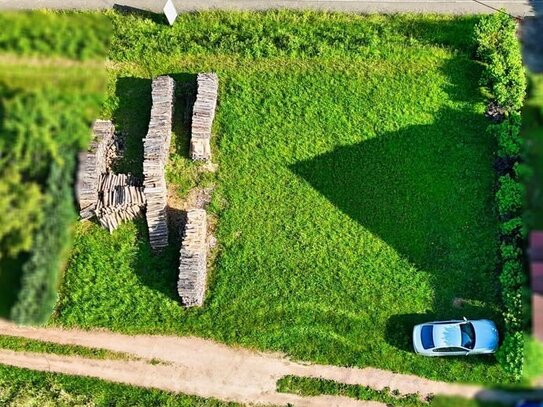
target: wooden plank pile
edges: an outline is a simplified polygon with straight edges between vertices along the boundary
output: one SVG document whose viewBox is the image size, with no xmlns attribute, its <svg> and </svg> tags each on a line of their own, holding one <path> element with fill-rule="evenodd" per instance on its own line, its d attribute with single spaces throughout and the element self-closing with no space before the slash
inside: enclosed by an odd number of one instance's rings
<svg viewBox="0 0 543 407">
<path fill-rule="evenodd" d="M 188 307 L 197 306 L 201 306 L 203 303 L 206 285 L 207 269 L 207 245 L 206 241 L 207 231 L 207 226 L 206 211 L 203 209 L 192 209 L 187 212 L 187 219 L 183 236 L 180 253 L 180 262 L 179 271 L 178 290 L 183 306 Z"/>
<path fill-rule="evenodd" d="M 152 83 L 152 105 L 148 132 L 144 141 L 144 160 L 143 164 L 144 184 L 144 191 L 147 204 L 146 216 L 151 247 L 155 250 L 162 249 L 168 245 L 168 226 L 166 209 L 167 201 L 167 191 L 165 177 L 165 165 L 167 161 L 171 137 L 175 83 L 170 76 L 161 76 L 154 79 Z"/>
<path fill-rule="evenodd" d="M 98 200 L 99 180 L 101 175 L 107 171 L 108 165 L 108 159 L 107 154 L 113 142 L 114 131 L 114 127 L 111 121 L 107 120 L 96 120 L 92 125 L 93 139 L 87 152 L 81 152 L 78 157 L 79 164 L 77 173 L 76 194 L 80 209 L 80 215 L 81 219 L 89 219 L 93 216 Z"/>
<path fill-rule="evenodd" d="M 100 177 L 99 198 L 95 212 L 102 226 L 111 232 L 119 226 L 121 222 L 133 219 L 141 215 L 142 210 L 145 205 L 145 198 L 143 188 L 138 180 L 131 175 L 107 173 Z"/>
<path fill-rule="evenodd" d="M 217 102 L 218 86 L 218 78 L 216 74 L 212 73 L 199 73 L 197 76 L 197 95 L 193 108 L 190 151 L 192 160 L 200 160 L 209 161 L 211 158 L 211 150 L 210 146 L 211 132 Z"/>
</svg>

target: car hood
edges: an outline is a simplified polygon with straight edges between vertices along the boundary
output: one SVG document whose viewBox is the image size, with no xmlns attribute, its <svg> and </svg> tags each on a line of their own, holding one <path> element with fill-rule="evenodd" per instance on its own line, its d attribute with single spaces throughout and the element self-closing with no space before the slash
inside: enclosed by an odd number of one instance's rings
<svg viewBox="0 0 543 407">
<path fill-rule="evenodd" d="M 497 349 L 499 340 L 499 336 L 498 331 L 493 321 L 487 320 L 477 320 L 471 322 L 475 330 L 476 341 L 475 342 L 475 349 L 488 349 L 493 350 Z"/>
</svg>

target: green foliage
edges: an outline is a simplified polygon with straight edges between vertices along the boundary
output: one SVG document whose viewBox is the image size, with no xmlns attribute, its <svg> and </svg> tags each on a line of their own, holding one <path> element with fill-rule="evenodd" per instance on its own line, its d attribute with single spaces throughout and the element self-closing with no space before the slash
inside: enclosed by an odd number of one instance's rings
<svg viewBox="0 0 543 407">
<path fill-rule="evenodd" d="M 520 380 L 522 376 L 522 367 L 524 363 L 524 337 L 522 332 L 517 331 L 513 333 L 507 333 L 505 337 L 502 345 L 498 351 L 497 357 L 500 363 L 515 380 Z"/>
<path fill-rule="evenodd" d="M 105 58 L 109 45 L 111 34 L 111 23 L 108 17 L 101 13 L 56 12 L 48 11 L 34 11 L 30 12 L 4 12 L 0 14 L 0 51 L 11 52 L 21 55 L 59 56 L 76 59 Z"/>
<path fill-rule="evenodd" d="M 70 227 L 75 218 L 75 213 L 73 205 L 73 189 L 74 153 L 69 150 L 63 167 L 53 162 L 48 179 L 46 193 L 49 198 L 43 210 L 44 214 L 44 223 L 37 231 L 34 241 L 33 249 L 28 262 L 23 266 L 23 275 L 18 300 L 12 309 L 11 316 L 17 322 L 23 324 L 45 323 L 53 310 L 57 297 L 57 289 L 60 282 L 61 268 L 70 244 Z"/>
<path fill-rule="evenodd" d="M 499 124 L 493 124 L 488 126 L 487 131 L 489 131 L 492 137 L 496 138 L 498 145 L 498 157 L 518 157 L 521 155 L 522 139 L 520 136 L 521 121 L 521 117 L 519 113 L 515 112 L 509 115 L 504 121 Z"/>
<path fill-rule="evenodd" d="M 524 348 L 525 355 L 524 357 L 525 363 L 523 373 L 524 378 L 528 383 L 532 383 L 534 379 L 539 379 L 543 374 L 543 343 L 533 337 L 529 335 L 525 335 Z"/>
<path fill-rule="evenodd" d="M 62 89 L 51 87 L 46 87 L 32 90 L 16 92 L 14 96 L 4 100 L 4 107 L 5 112 L 0 143 L 0 168 L 8 163 L 15 163 L 18 171 L 34 178 L 43 178 L 52 162 L 62 165 L 67 152 L 73 152 L 86 147 L 90 139 L 89 123 L 92 119 L 85 107 L 96 103 L 95 95 L 83 95 L 66 92 Z"/>
<path fill-rule="evenodd" d="M 530 76 L 530 81 L 529 94 L 523 112 L 523 136 L 530 148 L 526 152 L 526 158 L 525 162 L 533 171 L 531 177 L 524 179 L 528 187 L 527 212 L 525 218 L 527 223 L 531 229 L 539 230 L 543 229 L 543 194 L 543 74 L 532 74 Z"/>
<path fill-rule="evenodd" d="M 500 281 L 504 288 L 517 288 L 526 284 L 527 279 L 524 270 L 524 266 L 521 261 L 515 260 L 509 260 L 504 263 L 502 272 L 499 277 Z"/>
<path fill-rule="evenodd" d="M 499 178 L 499 187 L 496 193 L 496 199 L 499 215 L 505 218 L 516 216 L 518 216 L 524 206 L 525 196 L 525 186 L 511 177 L 510 175 L 506 175 Z"/>
<path fill-rule="evenodd" d="M 527 228 L 522 218 L 520 217 L 516 217 L 503 222 L 500 225 L 500 232 L 503 236 L 514 237 L 518 237 L 521 239 L 525 239 L 527 236 Z"/>
<path fill-rule="evenodd" d="M 5 256 L 13 258 L 18 255 L 21 251 L 26 251 L 31 248 L 34 231 L 39 227 L 42 221 L 42 214 L 40 208 L 43 197 L 37 184 L 33 182 L 23 182 L 21 174 L 11 166 L 8 168 L 0 171 L 0 259 Z"/>
<path fill-rule="evenodd" d="M 516 33 L 517 26 L 514 20 L 505 13 L 499 12 L 482 17 L 475 30 L 475 40 L 477 44 L 477 55 L 485 66 L 482 76 L 482 84 L 488 87 L 495 101 L 509 112 L 519 111 L 523 104 L 526 91 L 526 80 L 519 43 Z"/>
<path fill-rule="evenodd" d="M 500 12 L 482 18 L 475 30 L 478 56 L 485 66 L 482 77 L 482 83 L 489 89 L 493 99 L 506 110 L 506 118 L 501 124 L 489 124 L 487 131 L 496 139 L 498 146 L 498 156 L 504 160 L 506 168 L 501 167 L 501 173 L 512 173 L 499 177 L 499 184 L 496 194 L 496 202 L 501 222 L 501 234 L 509 244 L 502 244 L 500 261 L 503 265 L 500 277 L 504 307 L 504 318 L 506 331 L 504 344 L 499 352 L 498 359 L 514 380 L 521 379 L 523 364 L 523 330 L 527 324 L 528 312 L 526 293 L 527 276 L 522 259 L 523 241 L 526 236 L 526 230 L 521 217 L 525 208 L 526 188 L 523 182 L 529 176 L 530 170 L 523 164 L 519 164 L 524 158 L 523 141 L 520 134 L 521 122 L 520 110 L 523 105 L 526 92 L 526 79 L 523 67 L 520 46 L 516 33 L 516 23 L 505 13 Z"/>
<path fill-rule="evenodd" d="M 400 395 L 394 393 L 387 388 L 381 391 L 375 390 L 369 387 L 357 385 L 351 385 L 340 383 L 330 380 L 321 379 L 288 375 L 283 377 L 277 381 L 277 391 L 285 393 L 292 393 L 304 396 L 332 395 L 348 397 L 359 400 L 366 400 L 382 402 L 387 405 L 402 407 L 421 407 L 427 405 L 427 403 L 422 402 L 417 394 Z"/>
<path fill-rule="evenodd" d="M 518 259 L 521 257 L 522 253 L 521 249 L 514 243 L 502 243 L 500 247 L 501 257 L 504 261 L 506 261 Z"/>
<path fill-rule="evenodd" d="M 179 258 L 177 229 L 171 229 L 172 244 L 164 253 L 152 254 L 143 223 L 127 223 L 110 235 L 93 223 L 79 224 L 54 323 L 68 326 L 101 327 L 128 332 L 195 334 L 227 343 L 286 353 L 294 358 L 340 365 L 373 366 L 450 381 L 499 382 L 507 378 L 492 356 L 483 358 L 484 364 L 457 358 L 424 359 L 412 353 L 411 332 L 415 322 L 459 317 L 500 319 L 496 264 L 498 224 L 495 217 L 493 159 L 496 141 L 485 133 L 484 105 L 475 84 L 481 71 L 472 59 L 471 34 L 476 17 L 414 16 L 366 16 L 309 12 L 312 24 L 304 23 L 305 13 L 277 11 L 262 13 L 185 13 L 170 31 L 147 16 L 116 16 L 117 43 L 113 45 L 111 59 L 117 61 L 108 107 L 119 129 L 128 132 L 126 170 L 140 171 L 141 161 L 132 161 L 148 128 L 150 76 L 167 72 L 177 78 L 179 100 L 191 99 L 195 72 L 217 71 L 221 86 L 212 147 L 218 169 L 210 212 L 219 216 L 216 234 L 221 249 L 210 273 L 206 302 L 201 309 L 182 310 L 175 288 Z M 195 168 L 183 162 L 191 116 L 181 104 L 176 104 L 175 146 L 168 179 L 181 190 L 203 179 L 193 177 Z M 259 27 L 299 35 L 301 43 L 313 35 L 308 49 L 288 41 L 274 45 Z M 357 49 L 344 32 L 367 33 L 374 43 L 359 42 Z M 462 311 L 451 307 L 457 297 L 467 300 Z M 327 27 L 328 37 L 316 37 L 317 27 Z M 247 37 L 243 50 L 237 48 L 241 33 Z M 202 36 L 200 42 L 178 40 Z"/>
<path fill-rule="evenodd" d="M 88 377 L 63 375 L 51 373 L 44 373 L 8 366 L 0 366 L 0 405 L 7 407 L 34 406 L 76 406 L 109 407 L 144 406 L 195 407 L 242 407 L 238 404 L 222 402 L 212 399 L 204 399 L 199 397 L 182 395 L 151 389 L 147 389 L 109 382 Z"/>
</svg>

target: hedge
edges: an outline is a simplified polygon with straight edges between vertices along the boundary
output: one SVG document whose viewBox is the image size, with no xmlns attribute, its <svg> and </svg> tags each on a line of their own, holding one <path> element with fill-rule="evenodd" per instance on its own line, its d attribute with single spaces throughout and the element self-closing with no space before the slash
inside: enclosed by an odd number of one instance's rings
<svg viewBox="0 0 543 407">
<path fill-rule="evenodd" d="M 525 206 L 525 187 L 522 180 L 529 171 L 523 163 L 523 141 L 520 135 L 521 123 L 521 116 L 520 112 L 526 92 L 526 77 L 523 68 L 520 47 L 516 34 L 517 25 L 513 19 L 502 11 L 482 18 L 475 30 L 475 38 L 477 46 L 476 54 L 483 65 L 481 83 L 487 90 L 489 98 L 489 111 L 500 113 L 488 127 L 486 131 L 496 139 L 497 151 L 494 167 L 497 173 L 496 205 L 500 224 L 499 276 L 504 310 L 503 315 L 505 327 L 504 341 L 497 355 L 499 362 L 514 381 L 519 381 L 523 373 L 524 357 L 524 347 L 523 331 L 527 328 L 529 317 L 527 301 L 528 295 L 526 266 L 524 256 L 526 229 L 522 217 Z"/>
<path fill-rule="evenodd" d="M 74 162 L 73 154 L 66 155 L 66 161 L 64 167 L 53 162 L 48 179 L 46 193 L 48 200 L 44 208 L 44 221 L 34 237 L 34 244 L 29 260 L 23 267 L 21 286 L 17 301 L 11 311 L 11 318 L 19 324 L 38 324 L 46 322 L 53 310 L 57 299 L 57 292 L 62 266 L 70 246 L 70 231 L 72 222 L 76 219 L 72 193 Z"/>
</svg>

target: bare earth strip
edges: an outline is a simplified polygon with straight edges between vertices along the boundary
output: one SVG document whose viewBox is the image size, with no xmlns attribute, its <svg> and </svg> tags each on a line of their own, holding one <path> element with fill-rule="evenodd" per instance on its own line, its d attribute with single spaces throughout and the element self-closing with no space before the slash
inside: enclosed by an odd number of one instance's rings
<svg viewBox="0 0 543 407">
<path fill-rule="evenodd" d="M 357 401 L 340 397 L 304 397 L 276 392 L 276 381 L 286 375 L 293 375 L 328 379 L 348 384 L 356 384 L 382 391 L 386 386 L 403 394 L 418 393 L 423 397 L 433 394 L 465 397 L 491 401 L 512 402 L 526 395 L 511 394 L 495 390 L 485 390 L 479 386 L 454 384 L 429 380 L 412 375 L 399 374 L 373 368 L 348 368 L 324 365 L 305 364 L 292 361 L 280 354 L 262 353 L 240 348 L 229 347 L 209 340 L 191 337 L 140 335 L 131 336 L 105 331 L 66 330 L 57 328 L 20 327 L 5 321 L 0 321 L 0 334 L 40 340 L 65 345 L 77 345 L 127 353 L 143 359 L 134 361 L 118 360 L 101 360 L 55 355 L 16 352 L 0 349 L 0 363 L 39 370 L 89 376 L 140 386 L 244 403 L 281 404 L 291 403 L 298 406 L 312 405 L 317 406 L 383 406 L 379 403 Z M 160 365 L 148 363 L 153 359 L 167 363 Z"/>
</svg>

